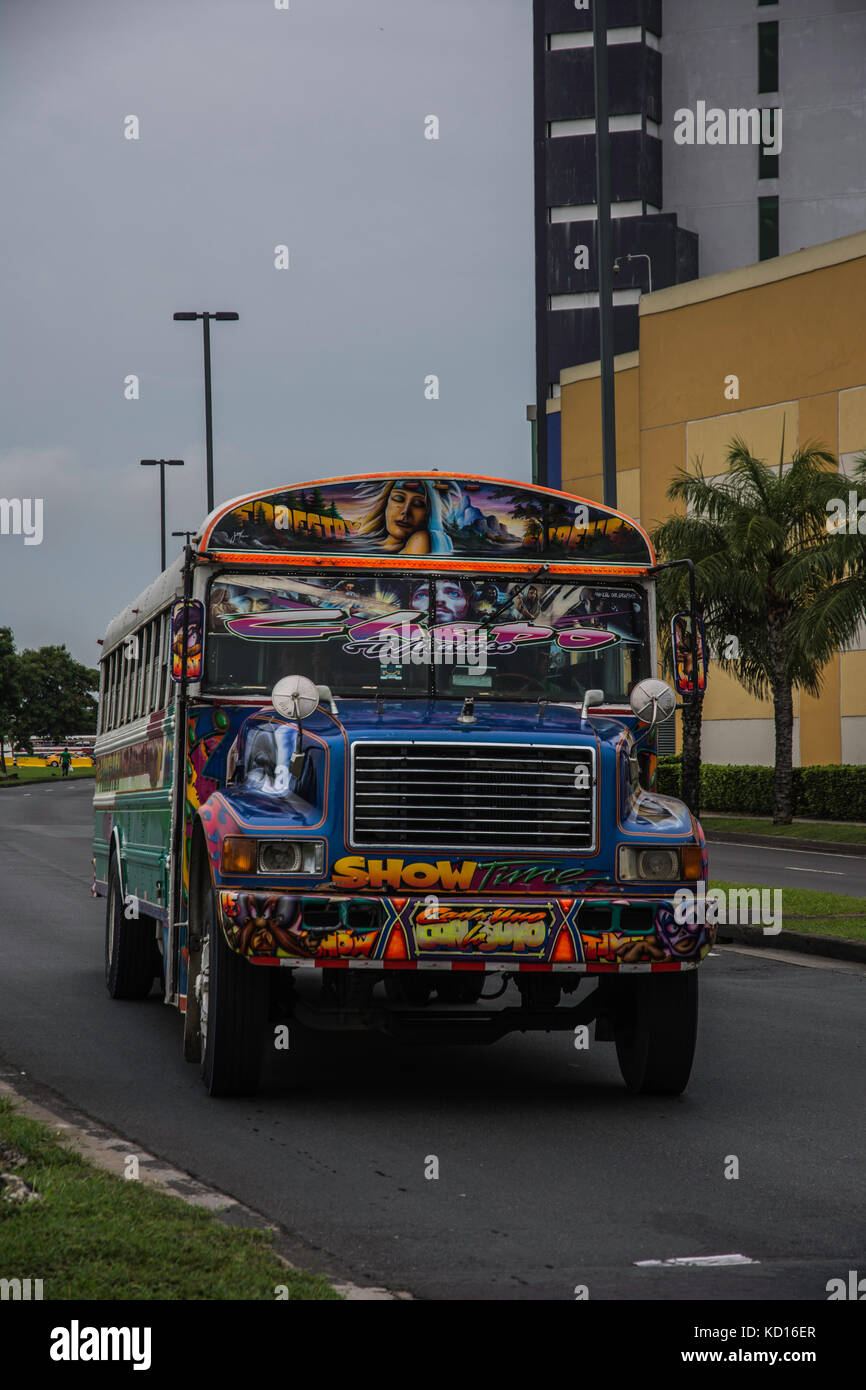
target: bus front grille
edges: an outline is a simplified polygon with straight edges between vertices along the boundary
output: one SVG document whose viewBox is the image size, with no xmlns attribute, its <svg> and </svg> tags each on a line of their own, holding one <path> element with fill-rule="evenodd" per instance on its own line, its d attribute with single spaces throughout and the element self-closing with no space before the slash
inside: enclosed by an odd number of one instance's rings
<svg viewBox="0 0 866 1390">
<path fill-rule="evenodd" d="M 444 850 L 453 853 L 509 850 L 568 853 L 586 851 L 594 846 L 595 794 L 594 749 L 543 744 L 527 745 L 396 741 L 356 743 L 352 747 L 351 845 L 359 847 L 403 846 Z"/>
</svg>

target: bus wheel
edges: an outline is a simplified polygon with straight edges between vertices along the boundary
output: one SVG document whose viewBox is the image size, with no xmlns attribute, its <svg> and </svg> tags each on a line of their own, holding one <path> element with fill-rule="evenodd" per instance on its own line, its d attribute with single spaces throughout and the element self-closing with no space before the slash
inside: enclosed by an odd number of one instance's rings
<svg viewBox="0 0 866 1390">
<path fill-rule="evenodd" d="M 196 982 L 200 1008 L 201 1072 L 208 1093 L 213 1096 L 253 1095 L 258 1087 L 265 1025 L 269 1016 L 270 974 L 264 966 L 257 967 L 230 950 L 224 939 L 218 916 L 215 891 L 209 888 L 204 899 L 202 917 L 203 938 L 200 973 Z"/>
<path fill-rule="evenodd" d="M 698 1014 L 698 979 L 695 969 L 681 972 L 624 977 L 612 982 L 611 997 L 615 998 L 614 1017 L 614 1034 L 619 1065 L 624 1082 L 633 1093 L 678 1095 L 685 1089 L 691 1071 L 696 1042 Z"/>
<path fill-rule="evenodd" d="M 154 926 L 150 918 L 128 919 L 125 915 L 124 899 L 116 858 L 112 855 L 109 870 L 107 898 L 105 944 L 105 976 L 107 989 L 111 997 L 117 999 L 143 999 L 149 995 L 156 975 L 161 965 L 155 940 Z"/>
</svg>

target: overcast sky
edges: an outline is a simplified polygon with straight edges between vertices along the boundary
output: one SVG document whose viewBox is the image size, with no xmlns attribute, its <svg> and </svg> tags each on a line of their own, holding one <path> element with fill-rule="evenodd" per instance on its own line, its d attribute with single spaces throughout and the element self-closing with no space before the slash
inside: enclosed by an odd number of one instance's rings
<svg viewBox="0 0 866 1390">
<path fill-rule="evenodd" d="M 534 397 L 533 326 L 531 0 L 291 0 L 288 12 L 268 0 L 0 0 L 0 240 L 0 497 L 44 499 L 44 540 L 27 546 L 22 535 L 0 535 L 0 625 L 12 625 L 19 648 L 65 642 L 77 659 L 94 665 L 106 622 L 154 577 L 159 567 L 158 470 L 138 467 L 141 457 L 183 457 L 186 467 L 167 471 L 168 530 L 197 526 L 205 511 L 202 325 L 172 323 L 173 310 L 237 310 L 240 322 L 212 325 L 216 501 L 247 491 L 345 473 L 423 465 L 528 479 L 530 441 L 524 406 Z M 440 400 L 424 400 L 424 377 L 440 376 Z M 124 377 L 140 377 L 140 400 L 124 399 Z M 274 269 L 276 245 L 289 245 L 290 269 Z M 425 116 L 440 120 L 440 140 L 424 139 Z M 123 137 L 130 114 L 141 123 L 138 141 Z"/>
</svg>

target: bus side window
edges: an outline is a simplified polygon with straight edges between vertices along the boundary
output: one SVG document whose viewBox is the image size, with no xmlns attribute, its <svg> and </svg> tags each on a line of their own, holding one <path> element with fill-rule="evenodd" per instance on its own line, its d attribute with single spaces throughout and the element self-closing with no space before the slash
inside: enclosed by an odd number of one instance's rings
<svg viewBox="0 0 866 1390">
<path fill-rule="evenodd" d="M 154 640 L 155 624 L 152 619 L 146 629 L 146 643 L 147 655 L 144 676 L 144 689 L 142 705 L 142 714 L 149 715 L 152 711 Z"/>
<path fill-rule="evenodd" d="M 163 709 L 167 703 L 168 665 L 168 637 L 170 621 L 170 611 L 164 611 L 159 617 L 159 641 L 157 657 L 157 680 L 156 709 Z"/>
<path fill-rule="evenodd" d="M 100 662 L 99 671 L 99 688 L 98 705 L 97 734 L 101 733 L 103 724 L 104 714 L 104 705 L 105 679 L 106 672 L 104 663 Z"/>
<path fill-rule="evenodd" d="M 117 688 L 117 675 L 116 652 L 113 651 L 109 656 L 108 689 L 108 696 L 106 726 L 106 730 L 114 729 L 116 722 Z"/>
<path fill-rule="evenodd" d="M 123 695 L 122 724 L 130 723 L 132 716 L 136 670 L 133 657 L 127 654 L 135 650 L 130 646 L 125 646 L 122 652 L 123 658 L 123 670 L 122 677 Z"/>
<path fill-rule="evenodd" d="M 149 622 L 141 633 L 140 646 L 140 663 L 141 667 L 139 696 L 137 712 L 139 717 L 146 716 L 149 712 L 151 655 L 152 631 L 153 624 Z"/>
<path fill-rule="evenodd" d="M 131 720 L 135 720 L 140 715 L 140 707 L 144 649 L 143 645 L 144 637 L 143 630 L 139 630 L 135 635 L 136 641 L 133 647 L 135 654 L 131 659 L 132 675 L 132 684 L 129 716 Z"/>
<path fill-rule="evenodd" d="M 111 729 L 117 728 L 120 722 L 120 702 L 122 690 L 121 649 L 117 648 L 112 655 L 113 667 L 112 680 L 113 690 L 111 706 Z"/>
</svg>

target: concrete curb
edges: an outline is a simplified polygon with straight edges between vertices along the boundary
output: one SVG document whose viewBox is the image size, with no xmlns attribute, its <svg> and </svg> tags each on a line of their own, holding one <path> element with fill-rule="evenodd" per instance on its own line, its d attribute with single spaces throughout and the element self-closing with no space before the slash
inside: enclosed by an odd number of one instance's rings
<svg viewBox="0 0 866 1390">
<path fill-rule="evenodd" d="M 718 939 L 720 946 L 727 943 L 746 945 L 753 947 L 777 948 L 866 964 L 866 941 L 855 941 L 813 933 L 802 933 L 783 930 L 773 935 L 765 934 L 762 927 L 741 925 L 720 925 Z"/>
<path fill-rule="evenodd" d="M 735 832 L 713 831 L 711 823 L 703 820 L 702 824 L 708 844 L 717 843 L 726 843 L 780 848 L 790 850 L 802 850 L 832 854 L 862 856 L 866 855 L 866 843 L 850 843 L 831 841 L 822 841 Z"/>
<path fill-rule="evenodd" d="M 34 786 L 44 785 L 55 782 L 68 784 L 88 780 L 93 780 L 94 775 L 91 771 L 77 776 L 71 776 L 64 779 L 59 775 L 49 776 L 19 780 L 12 778 L 4 779 L 0 777 L 0 790 L 15 788 L 19 789 Z"/>
<path fill-rule="evenodd" d="M 138 1159 L 139 1181 L 165 1194 L 179 1198 L 191 1205 L 205 1208 L 226 1225 L 268 1230 L 275 1233 L 274 1255 L 288 1270 L 300 1269 L 279 1250 L 280 1229 L 257 1212 L 182 1170 L 178 1170 L 146 1151 L 137 1143 L 127 1140 L 64 1103 L 55 1110 L 43 1101 L 37 1102 L 25 1094 L 7 1072 L 0 1074 L 0 1097 L 9 1099 L 20 1113 L 49 1127 L 89 1162 L 119 1178 L 125 1178 L 126 1157 L 133 1155 Z M 338 1281 L 325 1274 L 330 1286 L 348 1301 L 385 1301 L 412 1300 L 412 1295 L 405 1292 L 393 1292 L 383 1288 L 358 1286 L 350 1281 Z"/>
</svg>

